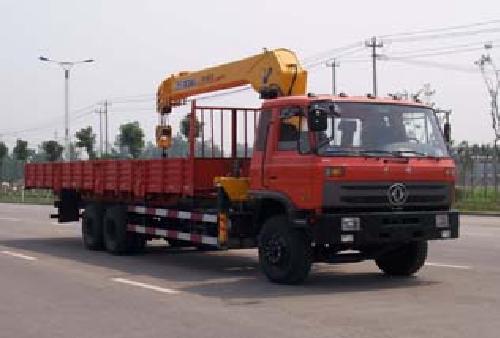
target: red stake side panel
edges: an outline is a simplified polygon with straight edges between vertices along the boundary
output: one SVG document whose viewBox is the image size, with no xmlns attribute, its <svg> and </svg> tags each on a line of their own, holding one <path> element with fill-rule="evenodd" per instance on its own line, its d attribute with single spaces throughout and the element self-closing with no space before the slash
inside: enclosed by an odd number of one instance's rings
<svg viewBox="0 0 500 338">
<path fill-rule="evenodd" d="M 134 198 L 142 198 L 149 194 L 163 195 L 176 195 L 189 196 L 208 192 L 214 189 L 213 177 L 230 175 L 233 171 L 235 159 L 229 158 L 170 158 L 168 159 L 134 160 L 106 160 L 84 161 L 43 163 L 34 163 L 26 164 L 25 171 L 25 184 L 27 189 L 33 188 L 50 189 L 57 193 L 63 189 L 71 189 L 94 195 L 116 195 L 125 194 Z M 242 177 L 248 175 L 249 159 L 239 159 Z"/>
</svg>

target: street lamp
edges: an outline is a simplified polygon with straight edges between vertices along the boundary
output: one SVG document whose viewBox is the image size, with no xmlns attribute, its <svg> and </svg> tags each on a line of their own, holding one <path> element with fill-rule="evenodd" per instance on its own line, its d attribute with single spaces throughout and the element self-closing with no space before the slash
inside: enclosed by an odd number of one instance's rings
<svg viewBox="0 0 500 338">
<path fill-rule="evenodd" d="M 86 63 L 91 63 L 95 61 L 93 59 L 89 59 L 78 61 L 62 61 L 54 60 L 40 55 L 39 60 L 45 62 L 49 62 L 58 64 L 64 71 L 65 81 L 65 143 L 65 160 L 70 162 L 71 156 L 70 141 L 69 118 L 69 87 L 70 71 L 73 66 L 77 64 Z"/>
</svg>

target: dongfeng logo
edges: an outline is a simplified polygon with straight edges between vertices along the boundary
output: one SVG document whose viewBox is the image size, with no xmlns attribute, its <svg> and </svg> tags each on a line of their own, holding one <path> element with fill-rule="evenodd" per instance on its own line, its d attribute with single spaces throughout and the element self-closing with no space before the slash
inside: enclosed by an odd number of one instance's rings
<svg viewBox="0 0 500 338">
<path fill-rule="evenodd" d="M 408 195 L 406 187 L 403 183 L 396 183 L 392 185 L 391 185 L 388 190 L 388 198 L 390 203 L 395 206 L 400 206 L 402 205 L 407 201 Z"/>
</svg>

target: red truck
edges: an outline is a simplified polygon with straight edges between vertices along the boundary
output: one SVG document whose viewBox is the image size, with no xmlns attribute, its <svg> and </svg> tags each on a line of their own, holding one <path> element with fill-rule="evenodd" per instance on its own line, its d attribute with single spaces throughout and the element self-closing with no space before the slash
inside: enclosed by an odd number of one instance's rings
<svg viewBox="0 0 500 338">
<path fill-rule="evenodd" d="M 25 187 L 51 189 L 58 197 L 55 203 L 59 222 L 81 221 L 84 246 L 92 250 L 104 249 L 116 255 L 141 251 L 149 239 L 164 238 L 173 246 L 187 245 L 203 248 L 225 249 L 258 247 L 260 267 L 272 282 L 294 284 L 305 280 L 313 262 L 346 263 L 372 259 L 385 274 L 405 276 L 413 274 L 423 266 L 427 256 L 427 240 L 458 238 L 459 232 L 459 214 L 451 208 L 454 196 L 455 167 L 445 142 L 449 137 L 449 124 L 441 129 L 434 110 L 418 102 L 370 96 L 359 97 L 304 94 L 306 75 L 291 51 L 280 49 L 263 53 L 243 60 L 195 72 L 184 72 L 164 80 L 158 91 L 158 108 L 162 123 L 157 130 L 157 143 L 166 148 L 170 145 L 171 128 L 165 125 L 165 115 L 191 95 L 248 84 L 252 85 L 265 100 L 260 109 L 198 106 L 192 100 L 189 124 L 189 152 L 187 157 L 179 158 L 168 157 L 144 160 L 102 160 L 27 164 L 25 170 Z M 220 150 L 214 147 L 215 134 L 220 135 Z M 229 131 L 221 121 L 225 118 L 230 124 Z"/>
</svg>

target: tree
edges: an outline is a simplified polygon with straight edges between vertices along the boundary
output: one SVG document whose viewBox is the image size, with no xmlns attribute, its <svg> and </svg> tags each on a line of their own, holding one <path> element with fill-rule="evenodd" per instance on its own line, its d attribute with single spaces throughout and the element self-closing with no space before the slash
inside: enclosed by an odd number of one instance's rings
<svg viewBox="0 0 500 338">
<path fill-rule="evenodd" d="M 144 139 L 144 133 L 140 126 L 138 121 L 122 124 L 119 129 L 121 129 L 117 138 L 117 143 L 119 147 L 123 150 L 128 150 L 128 153 L 134 158 L 138 158 L 145 144 Z"/>
<path fill-rule="evenodd" d="M 96 153 L 95 155 L 94 147 L 96 139 L 96 135 L 94 134 L 91 126 L 89 126 L 81 129 L 75 133 L 75 136 L 77 140 L 76 142 L 76 146 L 78 147 L 85 148 L 89 158 L 90 159 L 92 160 L 96 158 Z"/>
<path fill-rule="evenodd" d="M 81 152 L 79 148 L 78 148 L 74 142 L 70 142 L 70 160 L 73 161 L 79 160 L 81 157 Z"/>
<path fill-rule="evenodd" d="M 21 139 L 17 139 L 15 147 L 13 149 L 13 154 L 15 159 L 21 161 L 26 161 L 27 159 L 29 154 L 28 143 L 27 141 Z"/>
<path fill-rule="evenodd" d="M 58 142 L 53 140 L 48 140 L 50 141 L 44 141 L 42 144 L 42 148 L 46 156 L 47 160 L 52 162 L 61 159 L 61 156 L 64 148 Z"/>
<path fill-rule="evenodd" d="M 181 120 L 180 125 L 181 134 L 187 139 L 189 138 L 190 120 L 190 114 L 188 114 Z M 202 127 L 202 125 L 200 121 L 196 118 L 195 119 L 195 133 L 194 137 L 197 138 L 200 136 L 200 131 Z"/>
<path fill-rule="evenodd" d="M 5 144 L 4 142 L 0 142 L 0 162 L 8 153 L 8 148 Z"/>
<path fill-rule="evenodd" d="M 3 161 L 4 157 L 6 157 L 8 153 L 8 147 L 6 146 L 4 142 L 0 142 L 0 179 L 4 178 L 3 177 Z"/>
<path fill-rule="evenodd" d="M 161 158 L 162 154 L 162 150 L 156 146 L 153 142 L 149 141 L 148 141 L 141 155 L 142 158 L 148 158 L 146 159 L 157 158 Z"/>
</svg>

